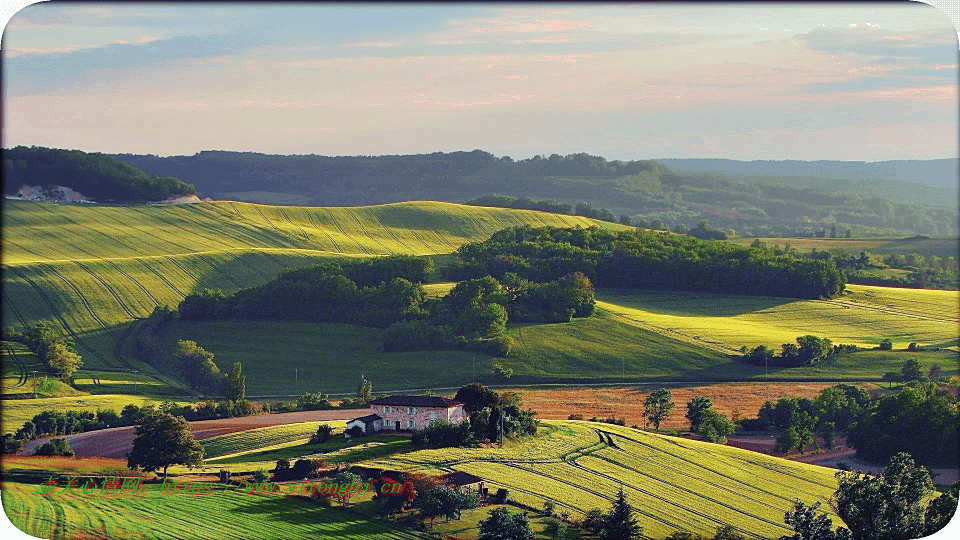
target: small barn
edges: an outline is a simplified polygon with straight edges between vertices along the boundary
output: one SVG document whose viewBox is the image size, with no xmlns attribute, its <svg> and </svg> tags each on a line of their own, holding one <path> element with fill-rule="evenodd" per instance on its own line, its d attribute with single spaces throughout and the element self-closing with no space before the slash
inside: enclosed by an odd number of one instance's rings
<svg viewBox="0 0 960 540">
<path fill-rule="evenodd" d="M 345 434 L 357 436 L 370 434 L 381 430 L 382 418 L 376 414 L 371 414 L 361 417 L 355 418 L 347 422 L 345 430 Z"/>
</svg>

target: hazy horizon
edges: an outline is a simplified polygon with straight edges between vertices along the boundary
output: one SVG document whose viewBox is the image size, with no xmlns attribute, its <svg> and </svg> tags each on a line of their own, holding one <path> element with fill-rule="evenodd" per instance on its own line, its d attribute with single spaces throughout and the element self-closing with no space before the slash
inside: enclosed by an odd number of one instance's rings
<svg viewBox="0 0 960 540">
<path fill-rule="evenodd" d="M 670 159 L 881 161 L 956 158 L 958 143 L 957 35 L 947 16 L 932 6 L 913 4 L 641 5 L 305 5 L 209 4 L 192 5 L 34 4 L 15 14 L 4 32 L 5 147 L 32 145 L 100 152 L 172 156 L 219 150 L 284 155 L 395 155 L 480 150 L 521 160 L 537 155 L 587 153 L 611 160 Z"/>
</svg>

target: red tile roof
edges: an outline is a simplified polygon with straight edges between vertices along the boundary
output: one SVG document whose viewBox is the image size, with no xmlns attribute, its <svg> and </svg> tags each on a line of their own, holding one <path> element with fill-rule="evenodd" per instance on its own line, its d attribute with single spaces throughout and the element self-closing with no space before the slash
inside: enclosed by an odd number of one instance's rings
<svg viewBox="0 0 960 540">
<path fill-rule="evenodd" d="M 410 407 L 423 407 L 448 408 L 463 404 L 459 402 L 444 397 L 428 396 L 395 395 L 374 400 L 369 403 L 373 405 L 405 406 Z"/>
</svg>

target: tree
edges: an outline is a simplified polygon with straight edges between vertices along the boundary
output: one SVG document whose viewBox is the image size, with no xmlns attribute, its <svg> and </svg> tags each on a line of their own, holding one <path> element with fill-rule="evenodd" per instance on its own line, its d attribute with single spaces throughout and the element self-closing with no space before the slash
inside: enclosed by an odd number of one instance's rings
<svg viewBox="0 0 960 540">
<path fill-rule="evenodd" d="M 499 507 L 490 511 L 487 518 L 479 522 L 479 529 L 478 540 L 535 540 L 536 536 L 530 527 L 529 520 L 525 514 L 513 513 L 503 507 Z"/>
<path fill-rule="evenodd" d="M 891 350 L 892 348 L 892 343 L 890 339 L 889 338 L 885 338 L 880 342 L 879 346 L 879 350 Z"/>
<path fill-rule="evenodd" d="M 613 501 L 611 509 L 604 515 L 600 532 L 600 538 L 614 540 L 630 540 L 641 537 L 642 531 L 642 527 L 637 523 L 632 506 L 627 501 L 622 488 L 620 488 L 616 499 Z"/>
<path fill-rule="evenodd" d="M 174 356 L 174 361 L 180 368 L 183 378 L 190 384 L 191 388 L 208 393 L 220 393 L 222 380 L 218 367 L 213 361 L 214 355 L 198 346 L 196 342 L 188 340 L 180 340 Z"/>
<path fill-rule="evenodd" d="M 367 403 L 373 399 L 372 390 L 372 383 L 368 380 L 362 375 L 359 383 L 357 392 L 356 397 L 363 403 Z"/>
<path fill-rule="evenodd" d="M 477 383 L 471 383 L 460 388 L 454 397 L 454 400 L 464 403 L 464 408 L 472 417 L 487 407 L 495 407 L 498 402 L 498 394 L 484 385 Z"/>
<path fill-rule="evenodd" d="M 50 368 L 54 370 L 59 376 L 62 381 L 68 382 L 82 364 L 81 356 L 68 348 L 67 344 L 61 341 L 50 343 L 46 349 L 45 359 Z"/>
<path fill-rule="evenodd" d="M 735 431 L 735 425 L 723 414 L 711 408 L 704 411 L 700 419 L 697 433 L 706 441 L 714 443 L 725 444 L 727 436 L 732 435 Z"/>
<path fill-rule="evenodd" d="M 332 433 L 333 429 L 330 425 L 326 424 L 320 424 L 315 434 L 311 436 L 309 443 L 312 444 L 320 444 L 324 443 L 328 441 Z"/>
<path fill-rule="evenodd" d="M 945 492 L 935 499 L 930 502 L 925 513 L 925 534 L 930 535 L 935 533 L 944 528 L 950 521 L 956 512 L 958 505 L 958 493 L 960 493 L 960 480 L 958 480 Z"/>
<path fill-rule="evenodd" d="M 226 397 L 229 401 L 236 402 L 242 401 L 245 397 L 245 381 L 246 377 L 241 375 L 242 367 L 240 362 L 235 362 L 231 373 L 228 377 L 226 387 Z"/>
<path fill-rule="evenodd" d="M 75 452 L 70 448 L 67 440 L 63 438 L 54 438 L 35 449 L 34 455 L 45 456 L 74 456 Z"/>
<path fill-rule="evenodd" d="M 432 519 L 439 516 L 444 516 L 448 522 L 451 519 L 459 519 L 461 510 L 474 507 L 477 503 L 476 497 L 465 494 L 444 484 L 442 484 L 427 492 L 421 505 L 421 511 L 423 515 Z"/>
<path fill-rule="evenodd" d="M 142 418 L 135 431 L 136 436 L 131 450 L 126 456 L 129 468 L 140 467 L 149 472 L 162 468 L 166 478 L 169 465 L 182 464 L 192 468 L 201 465 L 203 457 L 203 448 L 195 441 L 189 425 L 184 418 L 162 413 L 155 412 Z"/>
<path fill-rule="evenodd" d="M 883 473 L 870 477 L 859 472 L 839 471 L 836 475 L 840 482 L 836 491 L 830 500 L 831 507 L 847 526 L 856 540 L 888 540 L 917 538 L 923 536 L 926 506 L 924 499 L 933 492 L 933 485 L 928 470 L 916 465 L 910 454 L 900 453 L 893 456 Z"/>
<path fill-rule="evenodd" d="M 850 531 L 840 526 L 834 531 L 832 521 L 825 512 L 815 513 L 822 503 L 818 501 L 809 507 L 797 499 L 792 510 L 785 513 L 784 520 L 787 525 L 792 526 L 796 534 L 789 536 L 781 536 L 779 540 L 846 540 L 851 539 Z"/>
<path fill-rule="evenodd" d="M 785 454 L 787 453 L 801 444 L 801 439 L 797 431 L 794 427 L 791 427 L 781 433 L 781 435 L 777 438 L 774 452 Z"/>
<path fill-rule="evenodd" d="M 920 380 L 924 372 L 922 364 L 916 359 L 912 358 L 903 363 L 900 374 L 901 372 L 902 381 L 907 382 L 915 380 Z"/>
<path fill-rule="evenodd" d="M 883 374 L 882 380 L 888 382 L 888 388 L 892 388 L 892 384 L 895 382 L 902 382 L 902 375 L 897 372 L 887 372 Z"/>
<path fill-rule="evenodd" d="M 659 431 L 660 424 L 668 417 L 675 405 L 672 399 L 672 394 L 670 390 L 665 388 L 661 388 L 653 391 L 647 397 L 644 404 L 645 408 L 644 416 L 654 424 L 655 430 Z"/>
<path fill-rule="evenodd" d="M 334 476 L 333 483 L 340 486 L 335 496 L 340 502 L 342 506 L 346 506 L 351 498 L 359 492 L 363 487 L 361 483 L 361 478 L 357 475 L 348 471 L 343 471 Z"/>
<path fill-rule="evenodd" d="M 698 432 L 698 428 L 703 414 L 707 409 L 711 408 L 713 404 L 711 399 L 703 396 L 696 396 L 687 403 L 687 407 L 688 411 L 685 416 L 690 422 L 690 429 L 694 432 Z"/>
</svg>

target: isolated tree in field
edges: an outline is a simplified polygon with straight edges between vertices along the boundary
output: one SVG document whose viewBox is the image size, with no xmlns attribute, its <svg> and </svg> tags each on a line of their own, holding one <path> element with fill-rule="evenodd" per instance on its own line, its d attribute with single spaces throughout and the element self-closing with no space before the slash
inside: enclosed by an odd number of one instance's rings
<svg viewBox="0 0 960 540">
<path fill-rule="evenodd" d="M 360 477 L 352 472 L 344 471 L 337 474 L 333 479 L 334 484 L 341 486 L 334 496 L 339 500 L 342 506 L 346 506 L 351 498 L 358 493 L 363 488 Z"/>
<path fill-rule="evenodd" d="M 46 350 L 46 355 L 45 359 L 47 363 L 59 376 L 62 381 L 68 382 L 82 364 L 82 359 L 78 354 L 70 350 L 65 343 L 61 341 L 57 341 L 49 344 Z"/>
<path fill-rule="evenodd" d="M 711 408 L 713 404 L 710 398 L 702 396 L 696 396 L 686 404 L 688 411 L 685 416 L 690 422 L 690 429 L 694 432 L 698 432 L 698 428 L 702 417 L 705 411 Z"/>
<path fill-rule="evenodd" d="M 665 388 L 661 388 L 653 391 L 647 397 L 644 404 L 645 408 L 644 416 L 654 424 L 655 430 L 659 431 L 660 424 L 668 417 L 675 405 L 672 399 L 672 394 L 670 390 Z"/>
<path fill-rule="evenodd" d="M 600 533 L 600 538 L 607 540 L 632 540 L 641 536 L 642 532 L 642 527 L 638 524 L 632 507 L 627 501 L 622 488 L 618 492 L 617 498 L 613 501 L 611 509 L 603 518 Z"/>
<path fill-rule="evenodd" d="M 359 383 L 357 392 L 356 397 L 363 403 L 367 403 L 373 399 L 372 388 L 372 383 L 368 380 L 362 375 Z"/>
<path fill-rule="evenodd" d="M 838 527 L 834 531 L 832 521 L 825 512 L 816 513 L 821 504 L 819 501 L 809 506 L 797 499 L 792 510 L 785 513 L 784 522 L 795 530 L 795 534 L 788 536 L 781 536 L 779 540 L 853 540 L 850 531 L 843 527 Z"/>
<path fill-rule="evenodd" d="M 245 398 L 245 376 L 241 375 L 242 367 L 241 362 L 234 362 L 233 369 L 227 380 L 226 397 L 229 401 L 238 402 Z"/>
<path fill-rule="evenodd" d="M 192 467 L 201 465 L 203 456 L 203 448 L 195 441 L 189 425 L 184 418 L 161 413 L 153 413 L 142 418 L 135 431 L 136 436 L 131 451 L 126 455 L 129 468 L 139 467 L 148 472 L 162 468 L 165 478 L 167 475 L 167 468 L 173 464 L 180 464 Z"/>
<path fill-rule="evenodd" d="M 836 475 L 841 482 L 829 502 L 834 511 L 844 522 L 856 540 L 886 540 L 919 538 L 925 534 L 926 497 L 933 493 L 933 485 L 928 470 L 916 464 L 908 453 L 900 453 L 893 456 L 883 473 L 872 476 L 865 475 L 859 472 L 839 471 Z"/>
<path fill-rule="evenodd" d="M 447 521 L 460 518 L 461 510 L 474 507 L 477 502 L 474 498 L 453 489 L 446 485 L 440 485 L 435 488 L 427 492 L 421 505 L 421 511 L 424 516 L 432 519 L 443 515 Z"/>
<path fill-rule="evenodd" d="M 922 364 L 916 359 L 910 359 L 903 363 L 901 370 L 902 381 L 907 382 L 920 379 L 923 375 L 924 372 Z"/>
<path fill-rule="evenodd" d="M 889 338 L 885 338 L 880 342 L 879 346 L 879 350 L 892 350 L 892 343 L 890 339 Z"/>
<path fill-rule="evenodd" d="M 499 507 L 490 511 L 487 518 L 479 522 L 479 529 L 478 540 L 536 540 L 536 534 L 532 531 L 526 514 L 512 513 L 504 507 Z"/>
</svg>

